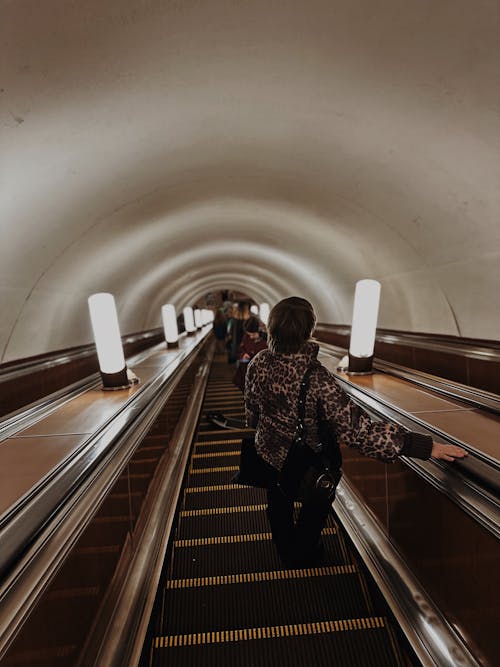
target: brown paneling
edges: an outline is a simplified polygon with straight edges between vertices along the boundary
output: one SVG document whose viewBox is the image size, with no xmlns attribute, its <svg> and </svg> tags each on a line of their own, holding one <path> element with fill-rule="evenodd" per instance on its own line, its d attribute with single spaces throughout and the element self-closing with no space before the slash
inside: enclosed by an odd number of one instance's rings
<svg viewBox="0 0 500 667">
<path fill-rule="evenodd" d="M 471 386 L 480 387 L 487 391 L 495 393 L 500 393 L 500 363 L 493 360 L 488 361 L 480 359 L 468 359 L 468 382 Z"/>
<path fill-rule="evenodd" d="M 342 447 L 343 466 L 342 466 L 344 475 L 351 481 L 383 525 L 387 527 L 388 518 L 387 513 L 386 472 L 386 467 L 384 463 L 362 456 L 356 449 L 347 447 Z"/>
<path fill-rule="evenodd" d="M 0 469 L 1 473 L 0 496 L 0 513 L 4 512 L 32 488 L 35 484 L 82 444 L 88 436 L 66 435 L 64 436 L 10 438 L 0 443 Z"/>
<path fill-rule="evenodd" d="M 430 349 L 415 348 L 414 352 L 415 358 L 415 365 L 419 370 L 452 380 L 460 383 L 467 384 L 467 359 L 458 355 Z"/>
<path fill-rule="evenodd" d="M 395 343 L 392 344 L 380 341 L 376 341 L 374 351 L 375 357 L 410 368 L 415 368 L 415 363 L 414 348 L 408 346 Z"/>
<path fill-rule="evenodd" d="M 397 463 L 389 468 L 400 475 L 388 474 L 389 536 L 402 553 L 411 568 L 448 619 L 478 651 L 486 657 L 492 667 L 497 664 L 500 656 L 500 643 L 497 627 L 500 610 L 498 591 L 500 584 L 500 571 L 498 567 L 500 548 L 498 541 L 446 497 L 402 464 Z"/>
</svg>

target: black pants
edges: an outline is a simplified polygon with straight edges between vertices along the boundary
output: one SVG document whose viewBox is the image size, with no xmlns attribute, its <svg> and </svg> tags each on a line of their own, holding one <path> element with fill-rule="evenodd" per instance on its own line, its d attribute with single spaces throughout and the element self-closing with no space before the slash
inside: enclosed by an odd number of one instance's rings
<svg viewBox="0 0 500 667">
<path fill-rule="evenodd" d="M 312 565 L 317 557 L 321 533 L 324 527 L 331 508 L 331 501 L 326 501 L 311 503 L 303 503 L 296 522 L 294 520 L 294 501 L 285 496 L 277 485 L 272 485 L 267 490 L 268 505 L 267 512 L 272 534 L 281 560 L 292 565 L 305 566 Z"/>
</svg>

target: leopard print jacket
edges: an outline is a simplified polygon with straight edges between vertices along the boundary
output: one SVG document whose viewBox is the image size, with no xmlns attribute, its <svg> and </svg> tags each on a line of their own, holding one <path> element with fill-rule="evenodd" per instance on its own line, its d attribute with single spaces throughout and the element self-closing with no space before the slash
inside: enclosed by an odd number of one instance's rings
<svg viewBox="0 0 500 667">
<path fill-rule="evenodd" d="M 394 462 L 405 447 L 407 432 L 401 426 L 385 421 L 373 422 L 367 413 L 349 398 L 332 375 L 317 359 L 319 345 L 309 340 L 297 354 L 280 354 L 265 350 L 258 353 L 248 365 L 245 387 L 245 409 L 247 425 L 256 428 L 255 445 L 260 456 L 277 469 L 281 469 L 295 434 L 297 422 L 297 409 L 300 383 L 308 367 L 314 365 L 306 398 L 305 413 L 305 443 L 312 447 L 319 442 L 318 421 L 324 421 L 336 434 L 339 444 L 357 448 L 362 454 L 388 462 Z M 425 455 L 420 458 L 428 458 L 430 451 L 428 441 Z"/>
</svg>

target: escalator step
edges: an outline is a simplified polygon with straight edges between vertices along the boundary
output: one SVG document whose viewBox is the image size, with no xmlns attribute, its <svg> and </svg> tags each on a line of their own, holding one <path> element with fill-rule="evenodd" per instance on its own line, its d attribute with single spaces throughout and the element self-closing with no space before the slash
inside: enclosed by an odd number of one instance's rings
<svg viewBox="0 0 500 667">
<path fill-rule="evenodd" d="M 270 533 L 263 533 L 254 535 L 241 535 L 232 537 L 181 541 L 174 543 L 173 561 L 171 574 L 172 578 L 189 578 L 265 571 L 283 568 L 278 558 Z M 346 554 L 342 543 L 333 532 L 333 528 L 328 528 L 324 531 L 322 540 L 325 547 L 325 566 L 346 564 Z"/>
<path fill-rule="evenodd" d="M 178 539 L 187 539 L 195 537 L 211 537 L 252 533 L 263 533 L 269 530 L 269 525 L 265 509 L 267 505 L 258 505 L 230 508 L 238 512 L 228 512 L 228 508 L 219 508 L 223 510 L 218 514 L 190 516 L 182 513 L 178 533 Z"/>
<path fill-rule="evenodd" d="M 349 617 L 368 616 L 371 612 L 366 601 L 356 570 L 352 565 L 343 567 L 259 573 L 258 580 L 200 587 L 192 586 L 165 590 L 164 595 L 162 634 L 177 634 L 252 627 L 259 625 L 290 625 Z M 293 581 L 280 575 L 293 574 Z M 328 570 L 329 575 L 319 574 Z M 186 582 L 170 582 L 174 584 L 181 584 Z"/>
<path fill-rule="evenodd" d="M 213 453 L 214 452 L 198 453 L 193 454 L 191 458 L 191 471 L 217 467 L 232 466 L 239 462 L 240 451 L 238 450 L 233 452 L 222 451 Z"/>
<path fill-rule="evenodd" d="M 385 618 L 370 617 L 359 619 L 337 620 L 287 626 L 259 627 L 240 630 L 160 637 L 154 640 L 151 664 L 155 667 L 216 667 L 236 664 L 240 667 L 268 667 L 279 664 L 285 664 L 289 667 L 310 667 L 315 664 L 344 667 L 402 667 L 404 664 L 399 654 L 394 654 L 392 633 L 387 629 Z"/>
<path fill-rule="evenodd" d="M 239 462 L 237 458 L 235 458 L 236 463 L 232 465 L 212 467 L 204 469 L 194 470 L 190 471 L 187 483 L 187 487 L 195 487 L 211 485 L 215 485 L 230 484 L 239 469 Z"/>
<path fill-rule="evenodd" d="M 212 485 L 186 488 L 185 491 L 183 507 L 186 510 L 193 510 L 225 506 L 227 507 L 266 503 L 266 490 L 234 484 L 218 485 Z"/>
<path fill-rule="evenodd" d="M 208 508 L 200 510 L 185 510 L 180 513 L 181 520 L 178 527 L 177 538 L 183 539 L 218 537 L 245 534 L 265 533 L 270 530 L 266 512 L 267 503 L 243 506 L 221 507 Z M 336 527 L 334 521 L 329 517 L 327 527 Z M 296 502 L 297 510 L 301 506 Z"/>
<path fill-rule="evenodd" d="M 231 440 L 222 443 L 218 442 L 215 444 L 211 441 L 204 442 L 200 442 L 196 443 L 194 450 L 195 454 L 207 454 L 220 452 L 222 450 L 228 452 L 236 452 L 239 454 L 241 450 L 241 440 L 239 439 L 235 441 Z"/>
</svg>

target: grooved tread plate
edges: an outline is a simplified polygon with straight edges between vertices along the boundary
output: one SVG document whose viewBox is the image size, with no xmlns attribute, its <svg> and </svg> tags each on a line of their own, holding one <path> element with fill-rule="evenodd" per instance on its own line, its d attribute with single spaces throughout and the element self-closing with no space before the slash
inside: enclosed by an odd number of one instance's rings
<svg viewBox="0 0 500 667">
<path fill-rule="evenodd" d="M 292 628 L 271 628 L 264 639 L 257 631 L 254 639 L 248 631 L 248 639 L 240 639 L 236 634 L 234 641 L 221 641 L 200 646 L 196 641 L 191 645 L 163 648 L 153 648 L 151 667 L 218 667 L 235 664 L 239 667 L 273 667 L 277 665 L 286 665 L 286 667 L 311 667 L 315 665 L 324 665 L 330 667 L 403 667 L 404 663 L 400 657 L 394 654 L 392 637 L 386 626 L 377 627 L 364 629 L 316 632 L 307 632 L 307 628 L 294 632 Z"/>
<path fill-rule="evenodd" d="M 178 531 L 178 539 L 198 538 L 253 533 L 263 533 L 269 530 L 269 524 L 265 510 L 252 512 L 214 515 L 210 516 L 184 516 L 181 520 Z"/>
<path fill-rule="evenodd" d="M 258 504 L 266 503 L 266 491 L 263 489 L 258 489 L 237 485 L 230 487 L 226 485 L 221 485 L 216 489 L 210 490 L 206 490 L 201 486 L 197 488 L 186 489 L 183 506 L 183 510 L 192 510 L 227 506 L 227 507 Z"/>
<path fill-rule="evenodd" d="M 160 629 L 161 634 L 182 634 L 251 627 L 296 624 L 366 616 L 370 615 L 357 572 L 346 574 L 339 574 L 331 576 L 297 578 L 292 581 L 283 579 L 194 588 L 167 590 L 164 595 L 164 627 Z"/>
<path fill-rule="evenodd" d="M 215 444 L 210 442 L 205 443 L 203 442 L 196 443 L 194 450 L 195 454 L 204 454 L 217 453 L 222 451 L 231 452 L 236 452 L 239 454 L 241 451 L 241 439 L 235 442 L 229 441 L 221 443 L 220 442 Z"/>
<path fill-rule="evenodd" d="M 174 547 L 173 554 L 173 561 L 171 574 L 172 578 L 189 578 L 275 570 L 282 568 L 273 542 L 269 539 L 234 543 L 208 544 Z M 325 546 L 325 556 L 324 565 L 346 565 L 344 548 L 335 535 L 329 535 L 322 538 Z"/>
<path fill-rule="evenodd" d="M 236 458 L 231 465 L 212 468 L 208 468 L 207 470 L 191 471 L 188 478 L 187 485 L 189 487 L 196 487 L 212 485 L 230 484 L 238 471 L 239 470 L 238 459 Z"/>
<path fill-rule="evenodd" d="M 214 455 L 214 453 L 207 452 L 208 456 L 192 457 L 191 462 L 192 470 L 198 470 L 217 467 L 233 466 L 239 464 L 239 458 L 240 452 L 238 451 L 229 453 L 223 452 L 219 452 Z"/>
</svg>

